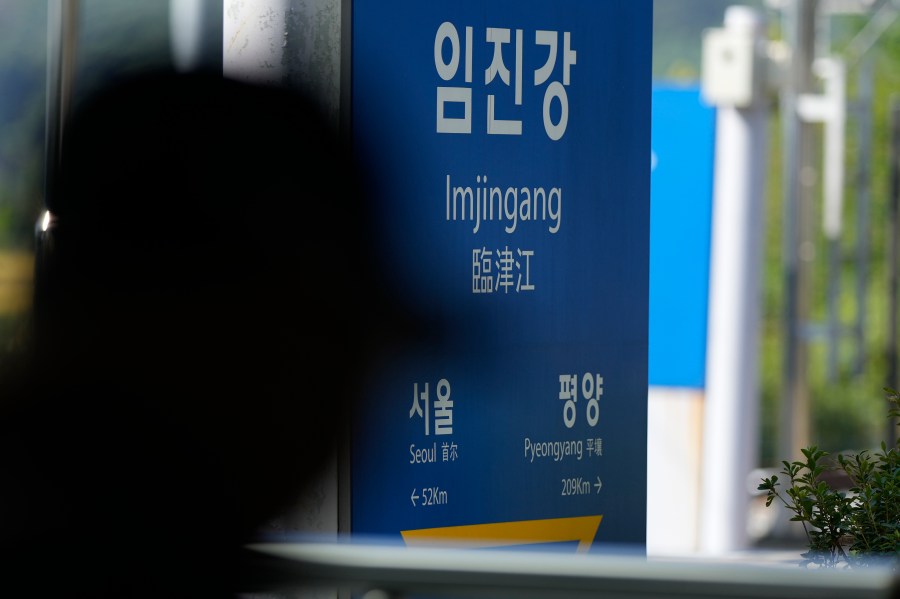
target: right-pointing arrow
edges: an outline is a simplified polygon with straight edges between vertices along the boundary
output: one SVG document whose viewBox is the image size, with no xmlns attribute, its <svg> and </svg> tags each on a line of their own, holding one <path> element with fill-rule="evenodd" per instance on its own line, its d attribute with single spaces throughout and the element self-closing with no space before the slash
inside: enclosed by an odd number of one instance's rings
<svg viewBox="0 0 900 599">
<path fill-rule="evenodd" d="M 593 484 L 596 487 L 597 491 L 597 493 L 599 493 L 601 488 L 602 488 L 602 483 L 598 475 L 597 480 L 597 482 Z"/>
</svg>

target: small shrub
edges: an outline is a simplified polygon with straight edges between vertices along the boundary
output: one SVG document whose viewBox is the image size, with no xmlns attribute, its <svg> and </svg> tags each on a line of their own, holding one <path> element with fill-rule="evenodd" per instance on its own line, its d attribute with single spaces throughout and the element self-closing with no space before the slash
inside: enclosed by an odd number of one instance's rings
<svg viewBox="0 0 900 599">
<path fill-rule="evenodd" d="M 802 449 L 803 461 L 783 461 L 783 474 L 788 477 L 789 486 L 781 491 L 778 475 L 763 479 L 758 489 L 767 492 L 766 507 L 778 499 L 792 514 L 791 520 L 802 524 L 809 546 L 801 565 L 831 568 L 842 567 L 865 567 L 888 562 L 894 570 L 900 569 L 900 442 L 889 448 L 882 441 L 880 451 L 871 452 L 867 450 L 851 455 L 838 454 L 836 466 L 827 453 L 814 446 Z M 839 468 L 850 478 L 851 486 L 846 492 L 834 489 L 821 477 L 830 468 Z M 889 402 L 889 418 L 900 418 L 900 394 L 893 389 L 885 388 Z"/>
</svg>

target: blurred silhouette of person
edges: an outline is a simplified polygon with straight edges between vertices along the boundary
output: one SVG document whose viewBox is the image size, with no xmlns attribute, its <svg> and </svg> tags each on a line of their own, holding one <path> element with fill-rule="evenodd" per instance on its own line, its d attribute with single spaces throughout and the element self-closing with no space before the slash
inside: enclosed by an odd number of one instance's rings
<svg viewBox="0 0 900 599">
<path fill-rule="evenodd" d="M 385 356 L 385 339 L 411 322 L 382 289 L 360 168 L 312 101 L 297 92 L 236 82 L 216 74 L 155 72 L 111 84 L 77 108 L 66 130 L 59 178 L 50 197 L 51 225 L 43 240 L 36 276 L 33 343 L 29 355 L 5 366 L 0 385 L 0 594 L 13 588 L 30 596 L 89 597 L 229 597 L 240 589 L 240 548 L 269 520 L 294 503 L 307 482 L 325 465 L 377 356 Z"/>
</svg>

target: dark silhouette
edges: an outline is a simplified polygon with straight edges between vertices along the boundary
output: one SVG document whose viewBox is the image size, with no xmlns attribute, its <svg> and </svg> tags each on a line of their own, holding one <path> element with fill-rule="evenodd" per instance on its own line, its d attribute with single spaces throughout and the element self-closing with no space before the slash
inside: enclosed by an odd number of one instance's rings
<svg viewBox="0 0 900 599">
<path fill-rule="evenodd" d="M 111 85 L 77 109 L 65 134 L 59 179 L 51 188 L 52 225 L 41 241 L 35 293 L 34 336 L 30 354 L 6 365 L 0 381 L 0 595 L 14 589 L 26 596 L 91 597 L 226 597 L 240 590 L 240 549 L 259 527 L 291 504 L 333 450 L 375 358 L 387 356 L 388 342 L 413 320 L 381 289 L 376 245 L 360 172 L 335 130 L 307 98 L 288 90 L 246 85 L 211 74 L 152 73 Z"/>
</svg>

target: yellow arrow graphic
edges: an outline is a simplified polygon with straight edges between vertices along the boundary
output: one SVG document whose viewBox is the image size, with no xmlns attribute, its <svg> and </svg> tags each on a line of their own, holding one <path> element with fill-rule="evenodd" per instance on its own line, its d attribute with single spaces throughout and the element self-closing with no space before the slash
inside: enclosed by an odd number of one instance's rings
<svg viewBox="0 0 900 599">
<path fill-rule="evenodd" d="M 603 516 L 591 516 L 470 525 L 400 531 L 407 546 L 444 545 L 465 548 L 480 548 L 501 547 L 528 544 L 578 541 L 577 553 L 587 552 L 590 548 Z"/>
</svg>

